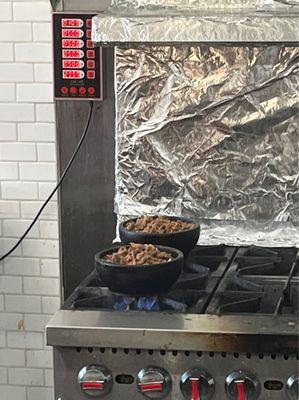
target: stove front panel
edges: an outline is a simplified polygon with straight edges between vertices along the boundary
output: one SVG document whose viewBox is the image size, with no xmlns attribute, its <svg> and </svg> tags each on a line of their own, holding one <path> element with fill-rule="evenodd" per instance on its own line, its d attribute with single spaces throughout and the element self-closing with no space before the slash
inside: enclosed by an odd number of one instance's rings
<svg viewBox="0 0 299 400">
<path fill-rule="evenodd" d="M 202 368 L 210 374 L 215 383 L 215 392 L 211 399 L 222 400 L 227 399 L 225 388 L 225 381 L 228 375 L 235 371 L 244 370 L 252 374 L 260 384 L 260 400 L 287 400 L 287 382 L 289 377 L 298 374 L 298 362 L 297 357 L 280 354 L 258 354 L 190 352 L 180 351 L 176 352 L 170 351 L 116 349 L 106 348 L 72 348 L 56 347 L 54 351 L 55 393 L 55 400 L 87 400 L 93 398 L 83 393 L 78 382 L 78 373 L 86 365 L 102 365 L 112 372 L 112 391 L 103 399 L 112 400 L 138 400 L 147 399 L 137 391 L 137 376 L 139 371 L 148 366 L 163 368 L 170 374 L 172 382 L 172 388 L 169 394 L 165 398 L 169 400 L 183 400 L 184 397 L 180 389 L 180 380 L 183 373 L 188 370 L 195 368 Z M 123 375 L 131 376 L 130 383 L 119 383 Z"/>
</svg>

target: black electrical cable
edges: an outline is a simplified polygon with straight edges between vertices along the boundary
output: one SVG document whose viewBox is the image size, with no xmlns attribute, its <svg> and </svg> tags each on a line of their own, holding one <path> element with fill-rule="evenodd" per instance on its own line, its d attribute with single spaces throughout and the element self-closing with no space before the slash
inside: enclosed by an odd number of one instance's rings
<svg viewBox="0 0 299 400">
<path fill-rule="evenodd" d="M 93 105 L 93 101 L 88 104 L 90 105 L 89 112 L 85 127 L 82 135 L 74 153 L 68 163 L 57 184 L 38 212 L 37 214 L 25 232 L 20 238 L 14 246 L 6 253 L 0 257 L 0 262 L 10 255 L 20 244 L 32 228 L 36 222 L 46 206 L 49 202 L 57 190 L 60 186 L 69 170 L 82 144 L 87 134 L 89 127 L 92 115 Z"/>
</svg>

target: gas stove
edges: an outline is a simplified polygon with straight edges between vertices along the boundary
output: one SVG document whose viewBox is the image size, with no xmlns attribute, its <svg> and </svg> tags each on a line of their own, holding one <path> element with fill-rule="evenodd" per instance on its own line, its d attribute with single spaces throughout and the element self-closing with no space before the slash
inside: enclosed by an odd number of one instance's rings
<svg viewBox="0 0 299 400">
<path fill-rule="evenodd" d="M 234 399 L 241 400 L 298 399 L 298 291 L 299 287 L 298 268 L 298 250 L 294 248 L 274 248 L 211 246 L 197 246 L 185 262 L 184 271 L 169 293 L 148 298 L 123 296 L 109 291 L 100 281 L 95 271 L 89 274 L 66 301 L 47 326 L 47 344 L 54 346 L 55 400 L 77 400 L 92 398 L 104 398 L 108 400 L 163 399 L 217 400 Z"/>
</svg>

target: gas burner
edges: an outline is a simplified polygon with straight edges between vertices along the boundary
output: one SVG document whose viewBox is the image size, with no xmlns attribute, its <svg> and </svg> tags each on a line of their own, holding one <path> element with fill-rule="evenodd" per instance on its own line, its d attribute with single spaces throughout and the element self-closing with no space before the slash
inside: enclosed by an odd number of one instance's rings
<svg viewBox="0 0 299 400">
<path fill-rule="evenodd" d="M 288 276 L 296 259 L 297 249 L 295 248 L 278 248 L 268 249 L 252 246 L 251 247 L 242 249 L 239 250 L 236 258 L 238 265 L 237 269 L 240 275 L 254 275 L 267 276 L 271 275 L 276 276 Z M 293 275 L 298 276 L 298 267 Z"/>
<path fill-rule="evenodd" d="M 269 314 L 276 315 L 278 311 L 283 314 L 289 313 L 292 314 L 296 308 L 294 304 L 294 298 L 297 287 L 292 288 L 292 291 L 286 291 L 291 275 L 295 276 L 296 266 L 296 259 L 297 249 L 293 248 L 283 248 L 266 249 L 252 246 L 252 247 L 239 249 L 232 264 L 226 273 L 208 307 L 207 313 L 216 314 Z"/>
<path fill-rule="evenodd" d="M 95 271 L 92 272 L 73 293 L 63 306 L 64 309 L 94 309 L 129 312 L 130 311 L 147 311 L 156 312 L 163 311 L 175 313 L 189 313 L 198 314 L 203 313 L 209 301 L 211 295 L 217 286 L 228 265 L 228 261 L 233 255 L 234 249 L 223 246 L 209 246 L 205 247 L 196 247 L 191 253 L 185 262 L 184 271 L 170 292 L 157 296 L 153 295 L 148 297 L 138 296 L 129 296 L 111 292 L 99 279 Z"/>
</svg>

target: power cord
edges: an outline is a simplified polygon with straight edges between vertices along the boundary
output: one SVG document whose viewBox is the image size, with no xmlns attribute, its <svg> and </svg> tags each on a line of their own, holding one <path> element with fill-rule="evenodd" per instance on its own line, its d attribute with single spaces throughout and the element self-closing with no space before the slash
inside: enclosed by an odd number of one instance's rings
<svg viewBox="0 0 299 400">
<path fill-rule="evenodd" d="M 68 163 L 57 184 L 49 196 L 41 207 L 37 214 L 25 232 L 20 238 L 14 246 L 6 253 L 0 257 L 0 262 L 9 256 L 20 244 L 30 231 L 49 202 L 53 196 L 60 186 L 68 172 L 78 152 L 87 134 L 89 127 L 92 115 L 93 105 L 92 101 L 88 103 L 90 107 L 88 116 L 84 130 L 76 149 Z"/>
</svg>

